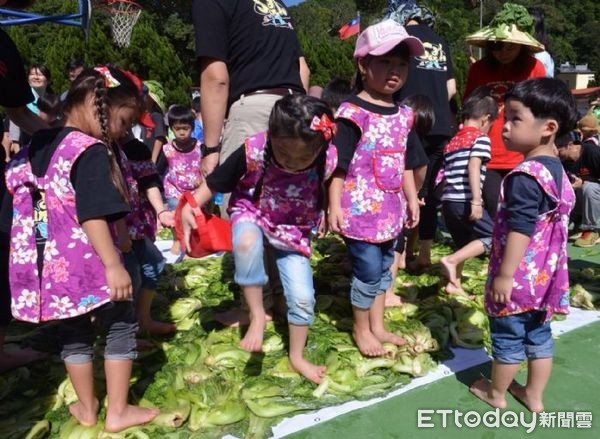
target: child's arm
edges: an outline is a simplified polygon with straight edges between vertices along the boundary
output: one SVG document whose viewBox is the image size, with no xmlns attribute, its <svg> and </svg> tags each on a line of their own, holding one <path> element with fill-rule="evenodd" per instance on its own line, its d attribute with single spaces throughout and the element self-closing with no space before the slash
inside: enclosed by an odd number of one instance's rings
<svg viewBox="0 0 600 439">
<path fill-rule="evenodd" d="M 343 212 L 341 206 L 341 200 L 343 187 L 346 173 L 340 169 L 336 169 L 333 174 L 329 185 L 328 192 L 329 203 L 328 224 L 330 230 L 336 233 L 341 233 L 341 229 L 343 222 Z"/>
<path fill-rule="evenodd" d="M 409 228 L 413 228 L 417 226 L 419 222 L 420 211 L 413 169 L 407 169 L 404 171 L 403 182 L 403 188 L 407 203 L 408 216 L 406 226 Z"/>
<path fill-rule="evenodd" d="M 132 299 L 132 284 L 131 279 L 127 271 L 121 262 L 120 257 L 114 245 L 107 221 L 103 218 L 96 218 L 82 222 L 82 228 L 86 234 L 92 246 L 99 256 L 105 268 L 108 287 L 110 290 L 110 297 L 112 301 L 120 301 Z"/>
<path fill-rule="evenodd" d="M 511 298 L 514 274 L 524 257 L 526 251 L 530 241 L 530 237 L 521 233 L 514 231 L 509 231 L 501 264 L 498 273 L 492 282 L 491 298 L 494 302 L 501 303 L 508 303 Z"/>
<path fill-rule="evenodd" d="M 117 236 L 119 245 L 119 249 L 122 253 L 126 253 L 130 252 L 132 248 L 132 244 L 127 225 L 124 218 L 115 221 L 115 228 L 117 232 Z"/>
<path fill-rule="evenodd" d="M 197 229 L 196 219 L 193 211 L 189 204 L 186 204 L 181 211 L 182 225 L 183 229 L 185 246 L 188 251 L 190 250 L 189 241 L 191 231 Z M 194 192 L 194 197 L 200 209 L 213 198 L 214 193 L 208 186 L 205 179 L 201 184 Z"/>
<path fill-rule="evenodd" d="M 471 157 L 468 162 L 468 174 L 470 189 L 472 195 L 471 204 L 471 213 L 469 219 L 472 221 L 476 221 L 482 218 L 483 214 L 483 210 L 481 188 L 481 179 L 480 181 L 481 173 L 482 159 L 479 157 Z"/>
<path fill-rule="evenodd" d="M 166 209 L 163 202 L 161 193 L 158 187 L 154 186 L 146 189 L 146 196 L 156 213 L 158 219 L 164 227 L 174 227 L 174 214 Z"/>
</svg>

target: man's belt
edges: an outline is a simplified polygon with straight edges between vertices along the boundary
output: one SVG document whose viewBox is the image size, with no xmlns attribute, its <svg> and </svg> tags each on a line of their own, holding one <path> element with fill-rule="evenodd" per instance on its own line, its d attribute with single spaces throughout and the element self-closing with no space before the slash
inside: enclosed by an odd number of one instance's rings
<svg viewBox="0 0 600 439">
<path fill-rule="evenodd" d="M 298 92 L 290 88 L 286 88 L 280 87 L 282 88 L 277 88 L 261 89 L 246 93 L 242 96 L 264 95 L 268 95 L 267 94 L 283 96 L 290 95 Z"/>
</svg>

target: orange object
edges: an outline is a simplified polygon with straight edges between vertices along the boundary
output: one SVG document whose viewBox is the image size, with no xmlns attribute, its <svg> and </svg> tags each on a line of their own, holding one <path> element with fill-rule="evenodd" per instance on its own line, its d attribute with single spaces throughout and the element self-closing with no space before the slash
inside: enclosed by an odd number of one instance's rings
<svg viewBox="0 0 600 439">
<path fill-rule="evenodd" d="M 177 239 L 185 247 L 183 236 L 183 228 L 182 224 L 181 211 L 186 204 L 190 205 L 195 216 L 197 229 L 191 231 L 190 242 L 191 251 L 186 251 L 187 255 L 191 257 L 198 258 L 222 251 L 232 251 L 232 234 L 230 222 L 212 214 L 208 214 L 198 207 L 197 203 L 191 192 L 185 192 L 179 202 L 175 214 L 175 227 Z"/>
</svg>

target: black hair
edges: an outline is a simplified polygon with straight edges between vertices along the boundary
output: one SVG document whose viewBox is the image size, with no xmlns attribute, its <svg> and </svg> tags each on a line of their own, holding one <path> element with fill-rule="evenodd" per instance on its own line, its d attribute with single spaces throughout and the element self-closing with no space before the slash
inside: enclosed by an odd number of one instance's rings
<svg viewBox="0 0 600 439">
<path fill-rule="evenodd" d="M 423 138 L 428 134 L 435 123 L 435 115 L 433 103 L 430 98 L 425 95 L 419 94 L 409 96 L 402 101 L 402 104 L 408 106 L 413 110 L 414 118 L 414 122 L 413 127 L 419 138 Z"/>
<path fill-rule="evenodd" d="M 380 56 L 392 55 L 393 56 L 398 56 L 407 61 L 410 60 L 410 54 L 411 54 L 409 46 L 403 42 L 396 46 L 391 50 L 385 54 Z M 363 78 L 357 66 L 357 69 L 354 83 L 355 92 L 361 92 L 364 88 Z M 368 61 L 376 56 L 368 55 L 363 58 Z"/>
<path fill-rule="evenodd" d="M 47 66 L 43 64 L 35 63 L 29 67 L 28 72 L 27 70 L 28 75 L 30 74 L 32 70 L 36 69 L 40 71 L 47 80 L 47 83 L 46 92 L 52 93 L 51 85 L 52 79 L 51 72 Z"/>
<path fill-rule="evenodd" d="M 71 71 L 80 68 L 86 68 L 86 64 L 83 60 L 76 58 L 72 58 L 74 59 L 69 60 L 66 65 L 66 69 L 67 71 Z"/>
<path fill-rule="evenodd" d="M 495 68 L 501 68 L 501 64 L 493 55 L 493 50 L 500 44 L 504 44 L 504 41 L 487 41 L 485 46 L 483 59 L 487 62 L 490 67 Z M 514 68 L 519 69 L 523 69 L 527 68 L 527 60 L 532 54 L 532 53 L 529 47 L 525 45 L 514 43 L 520 47 L 520 51 L 518 55 L 515 60 L 511 63 Z"/>
<path fill-rule="evenodd" d="M 322 100 L 311 96 L 295 94 L 283 97 L 275 103 L 269 117 L 268 130 L 268 136 L 269 140 L 265 149 L 263 170 L 254 190 L 254 202 L 258 201 L 262 192 L 263 180 L 268 168 L 272 163 L 273 157 L 271 139 L 276 138 L 296 138 L 302 140 L 306 146 L 320 152 L 315 161 L 315 167 L 317 171 L 319 184 L 319 192 L 317 198 L 317 208 L 321 211 L 325 206 L 325 192 L 324 181 L 327 149 L 330 141 L 326 139 L 324 133 L 310 128 L 314 117 L 321 118 L 324 114 L 333 122 L 333 113 L 328 104 Z"/>
<path fill-rule="evenodd" d="M 119 86 L 107 87 L 104 75 L 92 68 L 86 69 L 72 82 L 64 102 L 63 110 L 66 116 L 76 107 L 83 104 L 91 93 L 94 96 L 98 119 L 102 134 L 102 141 L 106 146 L 109 154 L 111 167 L 111 175 L 113 182 L 126 201 L 126 187 L 110 142 L 117 139 L 111 139 L 108 130 L 110 111 L 110 107 L 128 107 L 140 112 L 143 104 L 143 97 L 135 82 L 124 71 L 112 66 L 106 66 L 113 78 L 119 82 Z"/>
<path fill-rule="evenodd" d="M 342 102 L 344 102 L 352 93 L 352 88 L 349 80 L 340 77 L 336 77 L 329 81 L 322 91 L 321 99 L 327 103 L 334 110 L 338 108 Z"/>
<path fill-rule="evenodd" d="M 50 115 L 59 116 L 61 112 L 62 108 L 62 103 L 59 96 L 51 93 L 48 93 L 39 97 L 37 101 L 37 106 L 40 111 Z"/>
<path fill-rule="evenodd" d="M 498 106 L 495 100 L 491 95 L 491 87 L 483 85 L 476 88 L 464 101 L 461 111 L 462 120 L 464 121 L 470 119 L 477 119 L 488 114 L 491 121 L 495 120 L 498 116 Z"/>
<path fill-rule="evenodd" d="M 517 83 L 505 94 L 505 102 L 512 99 L 520 102 L 530 110 L 535 118 L 540 119 L 553 119 L 557 121 L 559 126 L 555 137 L 560 137 L 567 133 L 575 128 L 577 121 L 577 109 L 575 100 L 569 88 L 563 81 L 553 78 L 534 78 Z"/>
<path fill-rule="evenodd" d="M 201 98 L 198 96 L 197 96 L 192 99 L 191 107 L 196 113 L 201 112 Z"/>
<path fill-rule="evenodd" d="M 535 32 L 534 38 L 544 45 L 545 50 L 549 52 L 549 43 L 547 35 L 545 29 L 545 18 L 544 13 L 542 9 L 538 7 L 530 7 L 526 9 L 534 20 Z"/>
<path fill-rule="evenodd" d="M 175 124 L 185 124 L 190 125 L 193 129 L 195 120 L 195 116 L 191 108 L 180 105 L 174 105 L 168 110 L 167 114 L 168 124 L 170 128 Z"/>
</svg>

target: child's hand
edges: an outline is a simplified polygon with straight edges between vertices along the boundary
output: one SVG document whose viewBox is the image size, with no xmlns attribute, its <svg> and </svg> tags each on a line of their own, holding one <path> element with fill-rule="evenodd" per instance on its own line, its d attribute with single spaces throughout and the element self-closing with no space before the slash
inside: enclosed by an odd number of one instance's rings
<svg viewBox="0 0 600 439">
<path fill-rule="evenodd" d="M 477 221 L 481 219 L 483 215 L 483 207 L 481 203 L 477 204 L 472 204 L 471 202 L 471 212 L 469 217 L 470 221 L 474 221 L 473 222 Z"/>
<path fill-rule="evenodd" d="M 121 263 L 106 267 L 106 273 L 107 283 L 110 290 L 110 297 L 111 301 L 121 301 L 130 300 L 132 297 L 132 281 L 127 271 Z"/>
<path fill-rule="evenodd" d="M 191 231 L 197 229 L 196 219 L 192 210 L 189 204 L 186 204 L 181 211 L 181 217 L 183 232 L 183 243 L 187 252 L 191 251 L 190 242 Z"/>
<path fill-rule="evenodd" d="M 328 223 L 329 229 L 333 232 L 337 233 L 341 233 L 343 224 L 344 218 L 343 210 L 338 206 L 334 207 L 330 207 L 328 215 Z"/>
<path fill-rule="evenodd" d="M 492 282 L 491 298 L 494 302 L 504 304 L 508 303 L 510 301 L 511 297 L 513 282 L 513 278 L 511 277 L 498 275 L 494 279 L 493 284 Z"/>
<path fill-rule="evenodd" d="M 414 228 L 418 225 L 420 218 L 420 209 L 419 202 L 418 198 L 414 198 L 407 201 L 407 216 L 406 227 L 410 229 Z"/>
<path fill-rule="evenodd" d="M 327 217 L 325 214 L 319 224 L 318 229 L 317 236 L 318 238 L 322 238 L 326 235 L 328 230 Z"/>
<path fill-rule="evenodd" d="M 578 189 L 582 187 L 583 185 L 583 181 L 581 178 L 575 177 L 574 177 L 572 181 L 572 188 L 574 189 Z"/>
<path fill-rule="evenodd" d="M 157 216 L 160 222 L 163 227 L 174 227 L 175 223 L 174 214 L 173 212 L 166 210 L 162 210 Z"/>
</svg>

